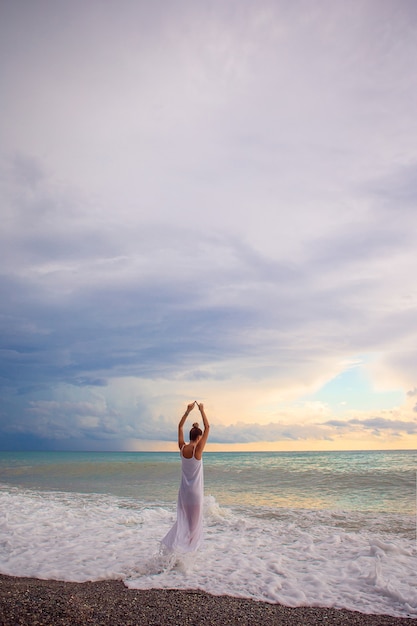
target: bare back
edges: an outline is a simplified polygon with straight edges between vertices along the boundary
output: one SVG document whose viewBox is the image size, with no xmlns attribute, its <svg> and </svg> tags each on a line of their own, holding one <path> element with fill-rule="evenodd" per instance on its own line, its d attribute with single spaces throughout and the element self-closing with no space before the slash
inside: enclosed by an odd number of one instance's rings
<svg viewBox="0 0 417 626">
<path fill-rule="evenodd" d="M 182 449 L 182 454 L 185 458 L 189 459 L 193 457 L 200 461 L 202 458 L 205 441 L 200 447 L 200 441 L 196 444 L 191 442 L 184 445 Z"/>
</svg>

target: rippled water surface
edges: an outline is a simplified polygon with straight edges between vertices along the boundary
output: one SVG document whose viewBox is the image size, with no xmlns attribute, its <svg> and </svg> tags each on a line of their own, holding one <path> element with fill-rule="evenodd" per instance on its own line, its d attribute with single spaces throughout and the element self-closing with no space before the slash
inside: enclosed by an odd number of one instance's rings
<svg viewBox="0 0 417 626">
<path fill-rule="evenodd" d="M 358 452 L 240 453 L 206 453 L 204 457 L 206 491 L 226 505 L 257 505 L 283 507 L 414 513 L 416 504 L 417 451 L 362 451 Z M 0 452 L 0 482 L 40 489 L 70 491 L 85 493 L 104 493 L 150 500 L 170 501 L 176 497 L 180 467 L 178 453 L 100 453 L 42 452 L 20 453 Z"/>
</svg>

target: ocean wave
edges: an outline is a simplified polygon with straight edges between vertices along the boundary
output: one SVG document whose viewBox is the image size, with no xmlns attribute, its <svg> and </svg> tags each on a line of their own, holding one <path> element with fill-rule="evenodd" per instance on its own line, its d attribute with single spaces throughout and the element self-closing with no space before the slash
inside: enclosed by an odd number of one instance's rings
<svg viewBox="0 0 417 626">
<path fill-rule="evenodd" d="M 175 519 L 175 505 L 157 501 L 149 502 L 100 494 L 84 494 L 27 490 L 4 487 L 0 492 L 0 572 L 11 575 L 77 581 L 119 578 L 132 588 L 199 588 L 215 594 L 227 594 L 289 605 L 329 606 L 399 616 L 417 616 L 417 597 L 415 587 L 415 528 L 413 515 L 376 515 L 368 516 L 356 512 L 258 507 L 224 507 L 212 496 L 205 497 L 205 541 L 202 549 L 193 555 L 167 554 L 161 553 L 159 542 Z M 396 532 L 399 522 L 403 532 Z"/>
</svg>

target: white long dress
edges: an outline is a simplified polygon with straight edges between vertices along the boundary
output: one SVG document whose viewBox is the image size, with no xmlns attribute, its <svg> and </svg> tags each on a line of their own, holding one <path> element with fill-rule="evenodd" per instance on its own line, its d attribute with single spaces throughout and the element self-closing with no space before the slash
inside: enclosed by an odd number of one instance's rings
<svg viewBox="0 0 417 626">
<path fill-rule="evenodd" d="M 174 551 L 189 552 L 197 550 L 201 544 L 203 531 L 203 501 L 204 491 L 203 468 L 202 460 L 196 459 L 194 455 L 195 451 L 194 446 L 192 458 L 185 458 L 183 455 L 183 448 L 181 448 L 180 454 L 182 462 L 182 474 L 177 503 L 177 520 L 171 529 L 163 539 L 161 543 L 165 545 L 169 550 Z"/>
</svg>

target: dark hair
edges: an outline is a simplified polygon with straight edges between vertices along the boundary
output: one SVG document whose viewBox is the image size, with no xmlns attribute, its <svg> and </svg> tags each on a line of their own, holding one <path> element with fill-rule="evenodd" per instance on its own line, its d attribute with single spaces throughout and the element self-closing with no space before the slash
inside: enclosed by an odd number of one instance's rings
<svg viewBox="0 0 417 626">
<path fill-rule="evenodd" d="M 190 439 L 190 441 L 195 441 L 198 437 L 202 435 L 202 430 L 199 428 L 198 423 L 194 423 L 189 435 Z"/>
</svg>

